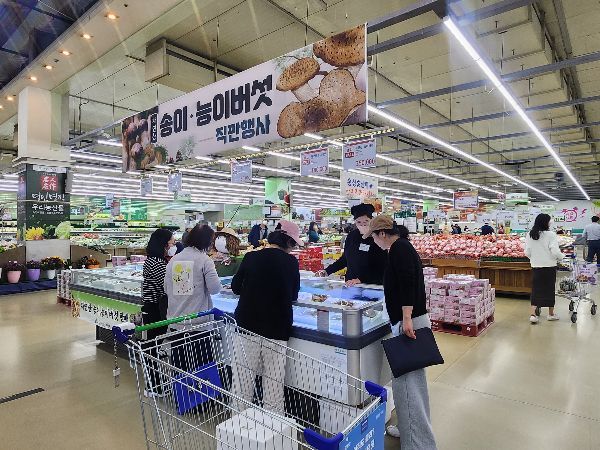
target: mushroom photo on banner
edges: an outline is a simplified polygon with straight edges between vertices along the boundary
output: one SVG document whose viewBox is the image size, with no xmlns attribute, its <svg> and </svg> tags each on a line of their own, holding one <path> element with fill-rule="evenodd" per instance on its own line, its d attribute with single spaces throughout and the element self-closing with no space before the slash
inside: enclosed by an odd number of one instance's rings
<svg viewBox="0 0 600 450">
<path fill-rule="evenodd" d="M 291 102 L 282 110 L 277 123 L 278 133 L 283 139 L 301 135 L 307 132 L 316 132 L 342 126 L 358 109 L 366 107 L 367 93 L 357 87 L 357 78 L 366 61 L 365 40 L 365 29 L 362 25 L 312 44 L 312 56 L 296 57 L 292 55 L 286 56 L 297 60 L 283 69 L 276 86 L 279 91 L 291 91 L 298 101 Z M 317 92 L 309 83 L 319 76 L 323 76 Z"/>
</svg>

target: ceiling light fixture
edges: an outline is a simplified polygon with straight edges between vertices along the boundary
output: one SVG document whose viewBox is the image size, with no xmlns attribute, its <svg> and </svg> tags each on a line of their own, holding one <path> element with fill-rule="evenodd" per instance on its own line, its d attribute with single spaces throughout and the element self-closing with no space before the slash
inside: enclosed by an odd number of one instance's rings
<svg viewBox="0 0 600 450">
<path fill-rule="evenodd" d="M 558 199 L 531 185 L 499 169 L 493 165 L 485 162 L 473 156 L 421 129 L 387 112 L 385 112 L 372 105 L 368 105 L 368 110 L 373 113 L 403 128 L 431 141 L 448 150 L 459 155 L 464 158 L 477 163 L 513 181 L 541 194 L 555 201 L 559 201 Z M 425 186 L 425 188 L 429 188 L 429 186 Z"/>
<path fill-rule="evenodd" d="M 109 19 L 112 20 L 116 20 L 120 17 L 113 13 L 109 13 L 105 16 Z"/>
<path fill-rule="evenodd" d="M 33 75 L 28 78 L 32 81 L 35 82 L 39 81 L 37 80 L 39 79 L 35 76 Z"/>
<path fill-rule="evenodd" d="M 323 140 L 323 137 L 320 136 L 312 133 L 304 133 L 304 136 L 307 137 L 317 140 Z"/>
<path fill-rule="evenodd" d="M 534 123 L 527 115 L 517 100 L 508 90 L 495 73 L 495 72 L 485 61 L 449 16 L 444 21 L 445 25 L 493 84 L 517 113 L 568 176 L 582 193 L 587 200 L 591 200 L 589 196 L 570 171 L 561 159 L 552 146 L 542 134 Z"/>
<path fill-rule="evenodd" d="M 242 146 L 243 149 L 250 151 L 257 152 L 261 152 L 262 150 L 260 148 L 251 146 Z"/>
<path fill-rule="evenodd" d="M 3 109 L 4 108 L 3 105 L 0 104 L 0 109 Z"/>
<path fill-rule="evenodd" d="M 84 39 L 88 40 L 92 39 L 93 36 L 87 33 L 83 33 L 81 37 Z"/>
<path fill-rule="evenodd" d="M 122 143 L 106 140 L 99 139 L 97 142 L 98 144 L 103 145 L 115 147 L 122 147 Z"/>
<path fill-rule="evenodd" d="M 196 159 L 204 161 L 212 161 L 213 159 L 213 158 L 205 156 L 195 156 L 195 160 Z M 157 165 L 156 167 L 158 167 Z"/>
<path fill-rule="evenodd" d="M 65 56 L 70 56 L 71 54 L 71 52 L 67 50 L 62 50 L 60 53 Z"/>
<path fill-rule="evenodd" d="M 14 98 L 15 96 L 13 95 L 8 95 L 6 98 L 7 100 L 12 102 L 13 100 L 14 102 Z"/>
<path fill-rule="evenodd" d="M 44 65 L 44 68 L 48 70 L 52 70 L 53 68 L 53 66 L 49 64 L 45 64 L 47 65 Z"/>
</svg>

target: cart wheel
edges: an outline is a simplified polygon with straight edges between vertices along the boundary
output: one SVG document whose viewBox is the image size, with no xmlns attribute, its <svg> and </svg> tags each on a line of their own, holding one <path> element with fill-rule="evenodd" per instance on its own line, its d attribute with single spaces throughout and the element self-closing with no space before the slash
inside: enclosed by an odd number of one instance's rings
<svg viewBox="0 0 600 450">
<path fill-rule="evenodd" d="M 577 313 L 573 313 L 571 316 L 571 321 L 572 323 L 576 323 L 577 321 Z"/>
<path fill-rule="evenodd" d="M 597 305 L 595 304 L 593 305 L 592 305 L 591 309 L 591 313 L 592 315 L 596 315 L 597 307 Z"/>
<path fill-rule="evenodd" d="M 572 311 L 570 312 L 574 311 L 574 302 L 572 301 L 570 301 L 569 306 L 569 311 Z"/>
<path fill-rule="evenodd" d="M 540 316 L 541 314 L 541 307 L 536 307 L 535 312 L 536 316 Z"/>
</svg>

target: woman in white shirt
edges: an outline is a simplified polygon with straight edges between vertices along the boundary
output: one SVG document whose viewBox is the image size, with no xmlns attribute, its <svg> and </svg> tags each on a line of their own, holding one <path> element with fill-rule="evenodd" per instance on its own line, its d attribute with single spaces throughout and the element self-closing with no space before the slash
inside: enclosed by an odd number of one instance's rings
<svg viewBox="0 0 600 450">
<path fill-rule="evenodd" d="M 539 320 L 536 314 L 536 308 L 549 307 L 549 314 L 546 320 L 553 321 L 558 320 L 559 316 L 554 313 L 555 299 L 555 290 L 557 266 L 557 262 L 563 259 L 563 255 L 559 247 L 557 235 L 549 229 L 551 218 L 548 214 L 539 214 L 536 218 L 533 226 L 526 238 L 525 253 L 530 260 L 532 268 L 532 280 L 531 309 L 530 322 L 533 324 L 538 323 Z"/>
</svg>

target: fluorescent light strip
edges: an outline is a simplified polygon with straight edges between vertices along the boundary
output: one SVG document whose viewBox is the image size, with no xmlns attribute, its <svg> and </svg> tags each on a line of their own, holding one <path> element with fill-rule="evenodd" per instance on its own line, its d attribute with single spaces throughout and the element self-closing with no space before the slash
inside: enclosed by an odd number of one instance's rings
<svg viewBox="0 0 600 450">
<path fill-rule="evenodd" d="M 243 149 L 250 151 L 257 152 L 261 152 L 262 150 L 260 148 L 252 146 L 242 146 Z"/>
<path fill-rule="evenodd" d="M 426 193 L 422 193 L 411 191 L 401 190 L 399 189 L 391 188 L 384 186 L 379 186 L 378 189 L 382 191 L 396 192 L 399 193 L 412 195 L 416 195 L 421 197 L 430 198 L 434 198 L 451 201 L 452 199 L 445 197 L 440 196 L 436 194 L 430 193 L 424 194 Z"/>
<path fill-rule="evenodd" d="M 394 158 L 388 156 L 377 154 L 376 157 L 383 160 L 415 170 L 430 174 L 431 175 L 454 181 L 461 184 L 466 184 L 473 187 L 490 192 L 497 194 L 502 194 L 502 192 L 473 183 L 463 180 L 432 170 L 417 166 Z"/>
<path fill-rule="evenodd" d="M 323 140 L 323 137 L 320 136 L 312 133 L 304 133 L 304 136 L 307 137 L 317 140 Z"/>
<path fill-rule="evenodd" d="M 292 188 L 295 186 L 305 187 L 315 189 L 319 189 L 331 191 L 340 192 L 340 188 L 338 187 L 323 186 L 314 184 L 311 184 L 293 181 L 292 184 Z M 339 180 L 337 180 L 338 182 L 339 184 Z M 331 180 L 334 181 L 336 180 Z"/>
<path fill-rule="evenodd" d="M 496 75 L 494 70 L 488 65 L 450 17 L 447 17 L 444 21 L 445 25 L 462 46 L 477 64 L 484 73 L 501 93 L 508 102 L 555 160 L 586 198 L 586 200 L 590 200 L 590 197 L 564 163 L 551 145 L 542 134 L 534 123 L 527 115 L 515 97 L 510 93 L 506 87 Z"/>
<path fill-rule="evenodd" d="M 464 158 L 477 163 L 511 180 L 545 196 L 555 201 L 559 201 L 558 199 L 531 185 L 501 170 L 494 166 L 479 159 L 420 129 L 387 112 L 385 112 L 372 105 L 368 105 L 368 110 L 373 113 L 403 128 L 429 140 L 450 151 L 459 155 Z M 427 187 L 431 189 L 435 187 Z"/>
<path fill-rule="evenodd" d="M 122 147 L 122 143 L 114 142 L 115 141 L 101 140 L 97 140 L 97 143 L 103 145 L 117 147 Z"/>
</svg>

